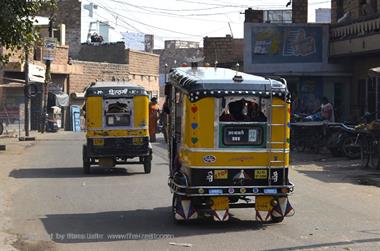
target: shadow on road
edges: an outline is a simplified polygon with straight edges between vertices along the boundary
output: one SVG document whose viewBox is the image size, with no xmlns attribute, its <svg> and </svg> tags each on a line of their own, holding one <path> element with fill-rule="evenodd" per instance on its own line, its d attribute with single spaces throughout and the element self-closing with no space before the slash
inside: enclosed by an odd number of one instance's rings
<svg viewBox="0 0 380 251">
<path fill-rule="evenodd" d="M 329 157 L 324 155 L 316 154 L 293 153 L 292 160 L 292 164 L 297 172 L 301 173 L 318 180 L 329 183 L 348 183 L 364 185 L 370 185 L 380 187 L 380 171 L 373 169 L 364 169 L 361 167 L 360 160 L 351 160 L 344 158 L 337 158 Z"/>
<path fill-rule="evenodd" d="M 128 172 L 128 168 L 103 168 L 95 167 L 91 169 L 91 174 L 83 174 L 83 167 L 56 167 L 54 168 L 35 168 L 15 169 L 10 172 L 9 177 L 20 179 L 27 178 L 77 178 L 86 177 L 109 176 L 129 176 L 134 175 L 145 174 L 141 166 L 142 172 Z"/>
<path fill-rule="evenodd" d="M 188 236 L 195 236 L 236 231 L 259 230 L 263 230 L 267 226 L 255 221 L 244 221 L 234 218 L 228 222 L 222 223 L 212 222 L 207 220 L 197 221 L 179 225 L 174 223 L 171 217 L 171 207 L 162 207 L 151 210 L 142 209 L 127 211 L 102 212 L 98 213 L 80 214 L 63 214 L 47 215 L 46 218 L 40 218 L 47 232 L 51 237 L 53 241 L 60 243 L 75 243 L 98 242 L 123 241 L 130 240 L 147 240 L 169 238 Z"/>
</svg>

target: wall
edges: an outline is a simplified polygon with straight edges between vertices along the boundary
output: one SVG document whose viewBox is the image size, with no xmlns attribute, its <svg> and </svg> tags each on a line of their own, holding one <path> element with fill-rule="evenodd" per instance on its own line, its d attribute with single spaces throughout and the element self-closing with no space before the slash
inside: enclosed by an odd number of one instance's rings
<svg viewBox="0 0 380 251">
<path fill-rule="evenodd" d="M 218 66 L 222 67 L 231 68 L 236 68 L 236 63 L 240 63 L 240 68 L 243 69 L 243 57 L 244 39 L 235 39 L 228 35 L 225 37 L 205 37 L 203 41 L 204 48 L 203 53 L 205 58 L 204 62 L 211 63 L 209 64 L 213 66 L 215 63 L 215 61 L 218 61 Z"/>
<path fill-rule="evenodd" d="M 68 93 L 81 92 L 92 82 L 98 80 L 111 81 L 113 77 L 120 80 L 124 79 L 127 80 L 129 75 L 128 65 L 124 64 L 115 64 L 107 63 L 93 62 L 73 60 L 72 62 L 73 66 L 80 68 L 81 70 L 76 73 L 74 73 L 69 76 Z"/>
<path fill-rule="evenodd" d="M 144 52 L 136 51 L 128 49 L 126 51 L 129 64 L 129 70 L 131 82 L 142 85 L 147 90 L 152 92 L 158 95 L 159 93 L 159 55 Z"/>
<path fill-rule="evenodd" d="M 165 49 L 177 49 L 194 48 L 199 48 L 199 42 L 188 41 L 176 40 L 166 40 L 165 43 Z"/>
<path fill-rule="evenodd" d="M 124 42 L 118 42 L 116 43 L 111 43 L 95 45 L 96 44 L 82 44 L 79 53 L 79 60 L 83 61 L 104 62 L 114 63 L 121 64 L 128 64 L 128 59 L 125 48 Z"/>
</svg>

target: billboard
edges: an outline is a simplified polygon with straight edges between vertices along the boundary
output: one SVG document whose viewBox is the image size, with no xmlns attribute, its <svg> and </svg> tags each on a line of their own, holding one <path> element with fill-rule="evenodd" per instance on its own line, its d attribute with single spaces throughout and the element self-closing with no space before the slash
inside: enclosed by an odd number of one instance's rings
<svg viewBox="0 0 380 251">
<path fill-rule="evenodd" d="M 286 26 L 274 25 L 266 26 L 254 26 L 251 30 L 251 55 L 253 64 L 265 64 L 288 63 L 318 63 L 322 62 L 323 50 L 323 27 L 303 26 L 288 25 Z"/>
</svg>

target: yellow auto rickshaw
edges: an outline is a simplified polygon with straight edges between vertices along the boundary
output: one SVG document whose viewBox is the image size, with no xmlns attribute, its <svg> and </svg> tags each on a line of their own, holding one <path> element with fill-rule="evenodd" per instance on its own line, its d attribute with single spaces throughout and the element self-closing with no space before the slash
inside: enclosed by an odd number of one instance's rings
<svg viewBox="0 0 380 251">
<path fill-rule="evenodd" d="M 289 169 L 289 142 L 290 98 L 285 79 L 272 79 L 246 74 L 228 69 L 208 67 L 193 67 L 180 67 L 171 70 L 165 89 L 166 101 L 170 109 L 169 120 L 169 160 L 170 172 L 168 184 L 173 194 L 172 213 L 175 221 L 186 221 L 203 217 L 211 217 L 216 221 L 227 221 L 230 217 L 230 208 L 251 208 L 255 210 L 256 219 L 260 221 L 282 222 L 285 216 L 293 215 L 294 211 L 287 197 L 293 192 L 294 186 L 288 179 Z"/>
<path fill-rule="evenodd" d="M 83 145 L 83 167 L 85 173 L 91 173 L 91 165 L 98 165 L 108 167 L 113 167 L 117 164 L 143 164 L 145 173 L 150 173 L 151 169 L 152 152 L 152 148 L 149 142 L 148 123 L 148 107 L 149 101 L 147 93 L 143 87 L 127 82 L 116 82 L 97 82 L 90 85 L 87 89 L 85 95 L 86 100 L 84 109 L 86 120 L 86 144 Z M 127 160 L 138 157 L 139 161 L 129 161 Z"/>
</svg>

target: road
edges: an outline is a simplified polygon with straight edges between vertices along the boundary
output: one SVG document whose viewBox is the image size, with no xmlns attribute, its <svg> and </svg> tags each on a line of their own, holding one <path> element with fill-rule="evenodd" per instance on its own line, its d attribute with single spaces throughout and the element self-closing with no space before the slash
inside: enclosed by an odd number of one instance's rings
<svg viewBox="0 0 380 251">
<path fill-rule="evenodd" d="M 94 175 L 82 175 L 81 162 L 81 146 L 84 141 L 84 134 L 64 133 L 46 134 L 31 146 L 22 151 L 0 155 L 0 188 L 3 193 L 6 225 L 7 242 L 14 241 L 13 246 L 19 250 L 37 251 L 42 250 L 220 250 L 380 250 L 380 188 L 375 185 L 365 185 L 365 178 L 354 162 L 332 159 L 323 159 L 319 156 L 293 156 L 294 161 L 290 174 L 291 179 L 296 185 L 295 193 L 290 199 L 296 211 L 295 217 L 287 218 L 280 224 L 264 224 L 254 221 L 254 211 L 249 209 L 237 209 L 232 212 L 234 216 L 229 223 L 216 223 L 205 221 L 197 222 L 187 225 L 174 225 L 170 214 L 171 196 L 167 183 L 168 168 L 165 145 L 161 143 L 154 143 L 154 156 L 151 174 L 144 174 L 142 166 L 132 165 L 125 169 L 110 170 L 98 169 Z M 171 242 L 191 244 L 191 247 L 169 245 Z"/>
</svg>

